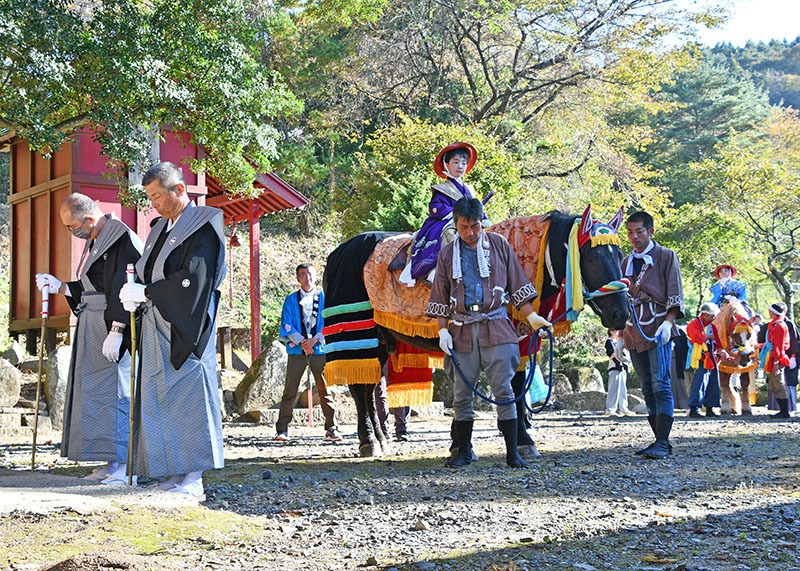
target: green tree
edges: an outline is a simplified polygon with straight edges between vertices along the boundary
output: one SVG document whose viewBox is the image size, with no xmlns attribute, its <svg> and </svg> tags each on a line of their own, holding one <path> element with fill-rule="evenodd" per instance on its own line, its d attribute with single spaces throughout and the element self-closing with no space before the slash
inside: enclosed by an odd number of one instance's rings
<svg viewBox="0 0 800 571">
<path fill-rule="evenodd" d="M 708 289 L 715 281 L 711 273 L 719 264 L 728 263 L 737 267 L 743 279 L 748 282 L 757 277 L 755 268 L 760 260 L 759 253 L 751 248 L 747 228 L 740 219 L 719 208 L 719 202 L 712 197 L 698 204 L 686 204 L 671 212 L 657 229 L 656 238 L 658 242 L 676 251 L 681 262 L 681 271 L 687 296 L 698 300 L 696 311 L 690 311 L 687 307 L 687 314 L 695 314 L 699 307 L 709 295 Z"/>
<path fill-rule="evenodd" d="M 723 58 L 707 52 L 693 66 L 678 73 L 673 83 L 664 84 L 655 98 L 667 107 L 652 119 L 653 141 L 637 154 L 638 158 L 659 172 L 653 183 L 669 190 L 676 205 L 700 201 L 701 187 L 691 166 L 714 154 L 716 145 L 727 138 L 732 128 L 741 133 L 751 129 L 753 124 L 765 121 L 770 109 L 767 92 L 755 85 L 749 72 L 734 69 L 725 64 Z"/>
<path fill-rule="evenodd" d="M 242 0 L 159 0 L 151 2 L 127 0 L 0 0 L 0 34 L 4 38 L 0 63 L 0 126 L 28 139 L 33 149 L 46 153 L 62 144 L 74 129 L 85 126 L 92 130 L 111 160 L 119 166 L 139 164 L 146 159 L 148 126 L 170 124 L 188 132 L 207 149 L 207 158 L 193 162 L 192 168 L 206 170 L 234 192 L 253 193 L 252 180 L 256 170 L 268 169 L 275 155 L 278 133 L 272 123 L 300 108 L 300 103 L 287 88 L 279 74 L 264 67 L 257 59 L 264 43 L 249 13 L 250 4 Z"/>
<path fill-rule="evenodd" d="M 734 217 L 747 229 L 749 248 L 760 255 L 761 261 L 755 268 L 771 281 L 780 297 L 792 309 L 796 298 L 797 280 L 796 273 L 800 268 L 800 119 L 797 111 L 789 109 L 774 112 L 769 122 L 749 133 L 733 133 L 728 140 L 720 144 L 717 157 L 706 159 L 696 170 L 706 183 L 705 198 L 716 203 L 721 211 Z"/>
</svg>

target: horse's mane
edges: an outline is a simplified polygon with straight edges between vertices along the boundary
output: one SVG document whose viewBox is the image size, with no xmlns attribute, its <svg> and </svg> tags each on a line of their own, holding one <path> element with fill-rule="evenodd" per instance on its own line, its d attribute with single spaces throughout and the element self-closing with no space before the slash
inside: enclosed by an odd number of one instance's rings
<svg viewBox="0 0 800 571">
<path fill-rule="evenodd" d="M 577 216 L 556 210 L 553 210 L 547 213 L 547 216 L 550 221 L 550 225 L 548 233 L 550 244 L 563 244 L 567 242 L 573 224 Z"/>
<path fill-rule="evenodd" d="M 553 210 L 546 214 L 550 222 L 547 237 L 547 241 L 550 246 L 552 266 L 556 283 L 560 284 L 566 273 L 566 247 L 573 224 L 577 216 L 556 210 Z M 546 298 L 554 294 L 558 291 L 558 287 L 554 287 L 550 278 L 549 268 L 545 268 L 545 273 L 541 295 Z"/>
</svg>

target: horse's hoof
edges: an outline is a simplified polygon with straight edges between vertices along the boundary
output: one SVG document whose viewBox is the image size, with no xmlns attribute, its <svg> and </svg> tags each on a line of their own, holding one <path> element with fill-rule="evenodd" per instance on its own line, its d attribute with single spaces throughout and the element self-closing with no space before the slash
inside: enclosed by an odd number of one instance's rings
<svg viewBox="0 0 800 571">
<path fill-rule="evenodd" d="M 530 445 L 524 445 L 518 446 L 518 450 L 519 454 L 522 458 L 535 458 L 541 456 L 534 443 Z"/>
<path fill-rule="evenodd" d="M 359 449 L 359 453 L 360 457 L 379 457 L 383 456 L 383 452 L 377 442 L 375 443 L 368 443 L 360 445 Z"/>
<path fill-rule="evenodd" d="M 380 448 L 383 455 L 384 456 L 388 456 L 392 454 L 392 450 L 388 440 L 380 440 Z"/>
</svg>

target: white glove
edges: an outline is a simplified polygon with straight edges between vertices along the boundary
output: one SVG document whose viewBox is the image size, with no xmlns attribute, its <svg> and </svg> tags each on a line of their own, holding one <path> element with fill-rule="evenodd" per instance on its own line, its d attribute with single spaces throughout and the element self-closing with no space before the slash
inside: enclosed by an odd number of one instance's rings
<svg viewBox="0 0 800 571">
<path fill-rule="evenodd" d="M 107 359 L 112 362 L 118 362 L 119 357 L 119 353 L 123 338 L 123 334 L 118 332 L 111 331 L 108 334 L 103 343 L 102 352 Z"/>
<path fill-rule="evenodd" d="M 452 337 L 447 328 L 443 328 L 438 331 L 439 337 L 439 345 L 442 350 L 446 355 L 450 355 L 453 347 L 453 341 Z"/>
<path fill-rule="evenodd" d="M 794 369 L 797 368 L 797 360 L 794 356 L 790 358 L 790 362 L 789 367 L 790 369 Z"/>
<path fill-rule="evenodd" d="M 135 311 L 139 304 L 146 302 L 146 297 L 144 293 L 146 287 L 144 284 L 134 283 L 126 283 L 121 288 L 119 296 L 125 310 L 129 312 Z"/>
<path fill-rule="evenodd" d="M 552 324 L 548 321 L 536 313 L 534 311 L 526 317 L 533 330 L 535 331 L 543 327 L 548 329 L 552 331 Z"/>
<path fill-rule="evenodd" d="M 658 328 L 655 335 L 656 338 L 660 337 L 663 343 L 665 344 L 669 342 L 672 336 L 672 324 L 669 320 L 664 320 Z"/>
<path fill-rule="evenodd" d="M 62 282 L 50 274 L 36 274 L 35 278 L 37 289 L 41 290 L 48 289 L 49 293 L 58 294 L 62 285 Z"/>
</svg>

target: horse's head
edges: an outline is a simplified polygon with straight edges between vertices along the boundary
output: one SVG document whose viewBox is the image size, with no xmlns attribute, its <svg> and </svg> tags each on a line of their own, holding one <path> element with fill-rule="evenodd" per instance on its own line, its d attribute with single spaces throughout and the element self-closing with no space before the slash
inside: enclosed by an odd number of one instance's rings
<svg viewBox="0 0 800 571">
<path fill-rule="evenodd" d="M 611 293 L 590 298 L 586 301 L 601 318 L 604 327 L 619 330 L 624 329 L 629 315 L 627 295 L 624 290 L 615 291 L 607 286 L 613 282 L 619 282 L 622 278 L 621 262 L 623 258 L 618 232 L 623 220 L 624 211 L 622 207 L 607 225 L 592 218 L 591 204 L 584 213 L 581 219 L 578 232 L 578 244 L 580 248 L 581 270 L 585 289 L 589 292 L 596 292 L 602 289 L 610 289 Z"/>
<path fill-rule="evenodd" d="M 755 355 L 755 333 L 752 323 L 754 314 L 749 307 L 738 301 L 734 300 L 724 304 L 713 322 L 717 333 L 717 337 L 722 348 L 732 355 L 739 357 L 741 366 L 745 366 Z"/>
</svg>

